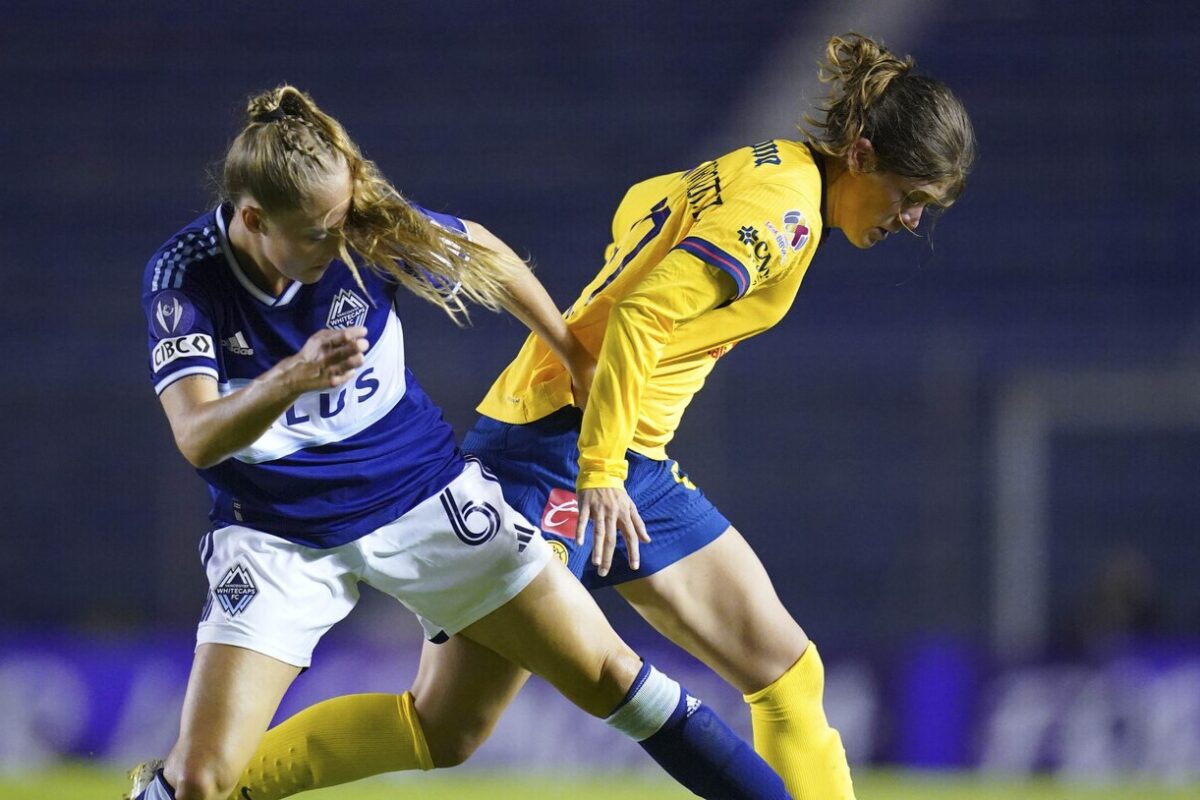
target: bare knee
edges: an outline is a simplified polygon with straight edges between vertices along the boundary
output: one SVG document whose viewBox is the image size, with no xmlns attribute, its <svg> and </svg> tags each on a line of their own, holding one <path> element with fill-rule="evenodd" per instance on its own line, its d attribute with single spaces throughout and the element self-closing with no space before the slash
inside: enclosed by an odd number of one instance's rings
<svg viewBox="0 0 1200 800">
<path fill-rule="evenodd" d="M 176 800 L 225 800 L 234 789 L 239 773 L 216 757 L 197 754 L 188 754 L 178 758 L 173 756 L 167 760 L 164 770 L 164 775 L 170 785 L 174 788 Z"/>
<path fill-rule="evenodd" d="M 631 649 L 623 648 L 609 654 L 602 664 L 600 678 L 594 692 L 594 703 L 583 706 L 583 710 L 602 719 L 608 717 L 624 699 L 642 667 L 642 661 Z"/>
</svg>

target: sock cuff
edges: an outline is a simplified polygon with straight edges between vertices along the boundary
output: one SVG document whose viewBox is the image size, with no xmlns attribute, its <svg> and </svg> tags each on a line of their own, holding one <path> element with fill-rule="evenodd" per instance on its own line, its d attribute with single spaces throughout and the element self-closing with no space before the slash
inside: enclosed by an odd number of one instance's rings
<svg viewBox="0 0 1200 800">
<path fill-rule="evenodd" d="M 773 682 L 762 689 L 752 693 L 743 695 L 744 702 L 751 704 L 759 703 L 780 692 L 815 693 L 818 697 L 823 693 L 824 677 L 824 667 L 815 643 L 811 641 L 798 660 Z"/>
<path fill-rule="evenodd" d="M 420 721 L 415 709 L 415 699 L 411 691 L 407 691 L 397 697 L 398 712 L 402 722 L 407 728 L 412 739 L 413 747 L 420 769 L 425 771 L 432 770 L 434 766 Z"/>
<path fill-rule="evenodd" d="M 604 721 L 611 726 L 639 742 L 644 741 L 661 729 L 679 707 L 683 691 L 679 684 L 648 664 L 644 664 L 626 698 L 618 708 Z"/>
<path fill-rule="evenodd" d="M 632 699 L 640 690 L 653 671 L 653 667 L 644 660 L 640 669 L 633 682 L 623 698 L 610 715 L 610 717 L 615 714 L 632 700 Z"/>
</svg>

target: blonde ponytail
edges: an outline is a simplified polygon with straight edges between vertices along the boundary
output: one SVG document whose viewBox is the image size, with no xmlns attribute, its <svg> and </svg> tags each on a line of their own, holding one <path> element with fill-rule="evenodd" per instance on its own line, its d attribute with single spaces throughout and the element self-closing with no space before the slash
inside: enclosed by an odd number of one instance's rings
<svg viewBox="0 0 1200 800">
<path fill-rule="evenodd" d="M 362 154 L 337 120 L 321 111 L 308 95 L 292 86 L 285 85 L 251 98 L 246 107 L 246 124 L 230 146 L 224 162 L 222 188 L 224 199 L 235 202 L 242 197 L 252 197 L 268 214 L 298 209 L 315 190 L 348 169 L 353 186 L 351 206 L 341 230 L 340 256 L 362 287 L 358 266 L 363 265 L 383 273 L 419 297 L 440 307 L 460 326 L 470 319 L 466 300 L 494 311 L 502 307 L 507 282 L 526 267 L 516 256 L 492 250 L 434 222 L 410 204 Z"/>
</svg>

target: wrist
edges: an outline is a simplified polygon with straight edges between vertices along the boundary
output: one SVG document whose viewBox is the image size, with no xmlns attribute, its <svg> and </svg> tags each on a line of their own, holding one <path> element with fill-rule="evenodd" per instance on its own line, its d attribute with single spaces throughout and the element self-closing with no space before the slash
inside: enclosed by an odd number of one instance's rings
<svg viewBox="0 0 1200 800">
<path fill-rule="evenodd" d="M 262 375 L 255 381 L 261 383 L 264 393 L 269 397 L 280 402 L 289 404 L 303 395 L 307 390 L 306 364 L 294 354 L 282 360 Z"/>
<path fill-rule="evenodd" d="M 627 469 L 625 463 L 621 461 L 619 468 L 609 469 L 581 469 L 576 482 L 576 492 L 590 489 L 623 488 Z"/>
</svg>

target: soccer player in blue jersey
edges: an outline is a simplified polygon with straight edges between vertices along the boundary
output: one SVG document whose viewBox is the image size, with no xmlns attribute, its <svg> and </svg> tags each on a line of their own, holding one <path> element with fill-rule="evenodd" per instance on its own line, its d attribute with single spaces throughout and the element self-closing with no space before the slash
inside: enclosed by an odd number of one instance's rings
<svg viewBox="0 0 1200 800">
<path fill-rule="evenodd" d="M 531 336 L 479 406 L 483 415 L 463 443 L 501 477 L 508 500 L 539 525 L 557 554 L 588 587 L 612 585 L 654 626 L 741 690 L 750 708 L 756 748 L 783 778 L 792 796 L 806 800 L 845 800 L 854 796 L 845 752 L 823 709 L 824 670 L 816 648 L 780 601 L 762 564 L 745 539 L 664 452 L 689 402 L 730 347 L 773 326 L 786 314 L 825 232 L 836 227 L 857 247 L 867 248 L 902 230 L 915 231 L 927 211 L 957 199 L 974 159 L 974 133 L 964 107 L 942 83 L 914 72 L 912 58 L 899 58 L 867 37 L 850 34 L 829 39 L 822 76 L 834 89 L 806 141 L 769 140 L 689 169 L 649 179 L 631 188 L 617 211 L 605 264 L 564 315 L 569 327 L 598 362 L 584 412 L 572 404 L 578 383 L 545 338 Z M 487 735 L 528 675 L 459 636 L 442 648 L 426 646 L 413 692 L 423 705 L 420 721 L 429 746 L 463 760 Z M 286 796 L 287 769 L 299 758 L 311 767 L 303 788 L 331 785 L 341 777 L 371 774 L 371 757 L 358 758 L 354 745 L 369 719 L 390 717 L 396 699 L 331 698 L 272 728 L 242 782 L 267 800 Z M 331 744 L 345 754 L 336 766 L 326 755 Z"/>
<path fill-rule="evenodd" d="M 521 260 L 479 225 L 418 208 L 405 200 L 358 151 L 341 126 L 300 91 L 284 86 L 251 99 L 246 124 L 225 156 L 223 203 L 171 237 L 148 262 L 143 286 L 152 379 L 180 451 L 207 482 L 213 498 L 211 529 L 199 546 L 209 583 L 178 739 L 161 767 L 135 769 L 134 795 L 141 800 L 218 800 L 232 793 L 290 682 L 309 664 L 316 641 L 355 606 L 360 581 L 393 595 L 418 616 L 432 641 L 465 641 L 516 671 L 540 673 L 569 699 L 635 739 L 681 783 L 705 797 L 787 798 L 780 778 L 715 716 L 672 680 L 643 662 L 614 633 L 586 591 L 555 558 L 536 529 L 507 504 L 492 473 L 457 449 L 451 430 L 405 365 L 398 290 L 401 286 L 459 316 L 469 301 L 510 310 L 546 342 L 583 386 L 594 363 Z M 366 733 L 412 756 L 411 768 L 438 766 L 420 732 L 420 702 L 410 694 L 391 699 L 388 718 Z"/>
</svg>

